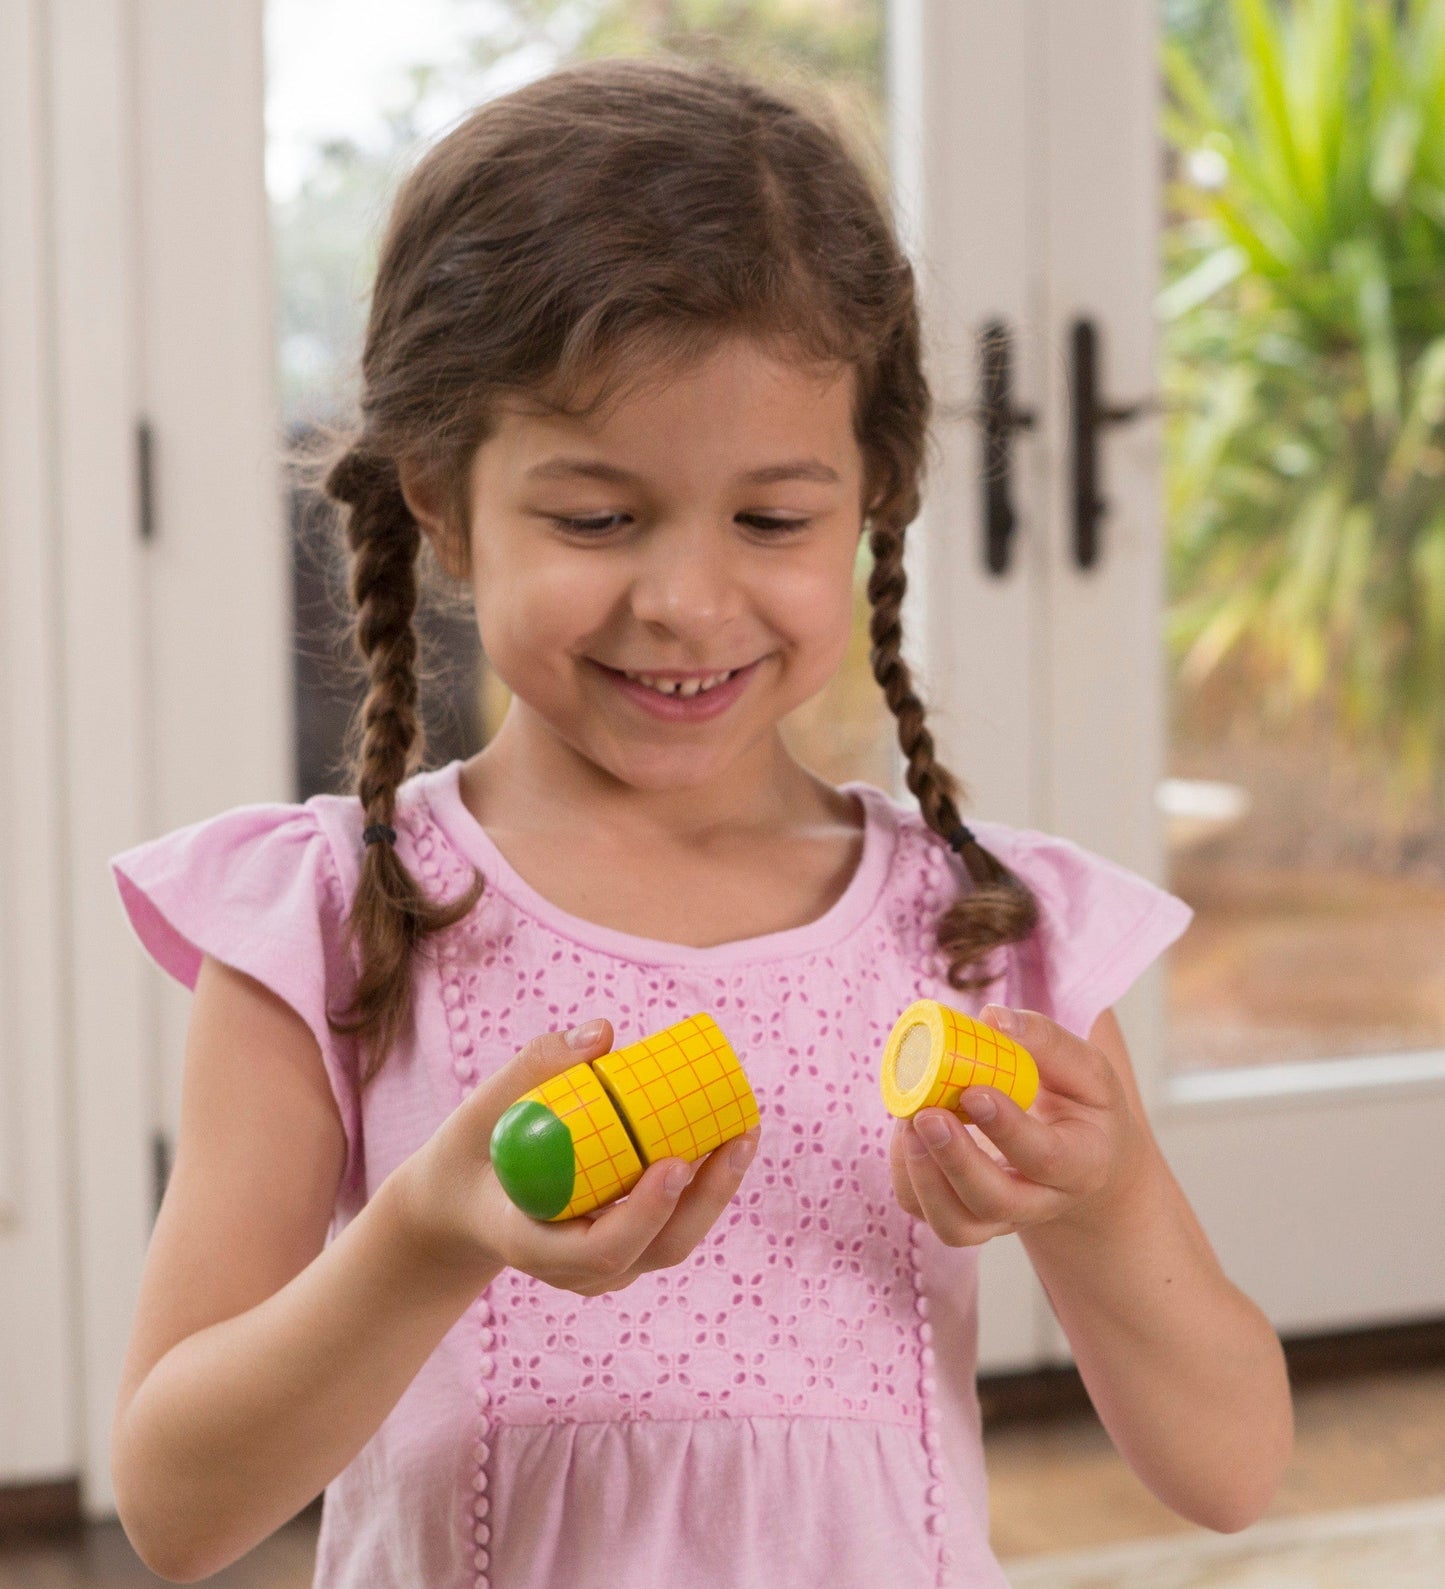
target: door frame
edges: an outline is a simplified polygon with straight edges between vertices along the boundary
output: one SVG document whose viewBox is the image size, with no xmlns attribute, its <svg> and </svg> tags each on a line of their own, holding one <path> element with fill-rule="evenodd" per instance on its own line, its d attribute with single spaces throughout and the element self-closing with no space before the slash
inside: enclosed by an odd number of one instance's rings
<svg viewBox="0 0 1445 1589">
<path fill-rule="evenodd" d="M 1161 432 L 1157 413 L 1103 429 L 1100 445 L 1104 554 L 1092 569 L 1072 562 L 1070 327 L 1078 315 L 1092 316 L 1101 332 L 1101 401 L 1125 405 L 1154 395 L 1160 383 L 1156 319 L 1162 215 L 1157 0 L 893 0 L 890 36 L 900 201 L 951 396 L 972 377 L 957 362 L 971 326 L 996 315 L 1018 330 L 1017 403 L 1042 413 L 1045 422 L 1015 438 L 1016 500 L 1034 591 L 1013 596 L 977 576 L 978 480 L 976 437 L 943 431 L 950 464 L 932 490 L 916 551 L 926 677 L 941 698 L 967 704 L 968 720 L 940 714 L 941 758 L 967 772 L 979 813 L 1061 834 L 1168 887 L 1158 790 L 1169 744 L 1161 619 L 1165 597 Z M 1433 1052 L 1170 1076 L 1162 1064 L 1167 1018 L 1167 952 L 1116 1005 L 1155 1134 L 1230 1278 L 1260 1305 L 1283 1335 L 1341 1330 L 1445 1315 L 1445 1253 L 1432 1220 L 1431 1149 L 1445 1134 L 1445 1054 Z M 1071 1361 L 1070 1347 L 1013 1236 L 982 1250 L 980 1365 L 985 1371 Z M 1005 722 L 1030 706 L 1032 732 L 1002 746 L 1007 772 L 990 765 L 1000 747 L 977 702 L 990 658 L 1028 648 L 1031 686 L 1014 679 Z M 969 615 L 965 640 L 927 600 L 940 590 Z"/>
<path fill-rule="evenodd" d="M 924 503 L 905 543 L 904 655 L 916 676 L 940 760 L 964 782 L 968 810 L 1018 826 L 1044 827 L 1048 674 L 1045 542 L 1036 529 L 1045 513 L 1050 441 L 1046 426 L 1013 434 L 1011 497 L 1016 523 L 1010 567 L 994 576 L 983 561 L 981 429 L 972 413 L 978 369 L 978 327 L 989 318 L 1003 321 L 1012 336 L 1013 405 L 1035 409 L 1046 379 L 1043 322 L 1046 283 L 1030 194 L 1035 181 L 1038 121 L 1033 108 L 1037 46 L 1032 5 L 1019 0 L 887 0 L 885 48 L 895 222 L 916 274 L 935 412 Z M 1017 1235 L 989 1241 L 979 1252 L 978 1367 L 986 1373 L 1031 1368 L 1056 1356 L 1047 1297 Z M 964 150 L 986 150 L 981 158 L 962 158 Z"/>
<path fill-rule="evenodd" d="M 56 1141 L 74 1187 L 78 1415 L 75 1454 L 86 1517 L 114 1515 L 109 1428 L 157 1196 L 156 1139 L 176 1118 L 189 995 L 148 961 L 130 931 L 108 866 L 112 854 L 240 801 L 294 798 L 294 749 L 290 646 L 290 552 L 278 459 L 269 235 L 264 183 L 262 0 L 197 7 L 182 0 L 32 0 L 44 63 L 43 185 L 49 195 L 47 353 L 53 422 L 54 538 L 57 550 L 56 651 L 61 668 L 57 843 L 65 920 L 60 993 L 68 1018 L 69 1129 Z M 147 421 L 154 441 L 148 511 L 142 514 L 139 426 Z"/>
<path fill-rule="evenodd" d="M 78 1389 L 74 1369 L 75 1278 L 71 1266 L 66 1074 L 54 1057 L 64 1052 L 66 1011 L 65 890 L 60 725 L 62 679 L 55 556 L 54 417 L 46 342 L 51 277 L 44 176 L 44 33 L 39 0 L 15 0 L 0 9 L 0 742 L 5 752 L 0 780 L 0 1152 L 0 1402 L 0 1484 L 35 1483 L 68 1478 L 76 1469 Z"/>
</svg>

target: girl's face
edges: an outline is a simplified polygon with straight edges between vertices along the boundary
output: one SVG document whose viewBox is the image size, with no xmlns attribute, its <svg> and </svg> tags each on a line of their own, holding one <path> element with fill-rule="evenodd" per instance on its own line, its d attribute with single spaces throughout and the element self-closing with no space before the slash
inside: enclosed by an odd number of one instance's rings
<svg viewBox="0 0 1445 1589">
<path fill-rule="evenodd" d="M 652 790 L 705 785 L 732 771 L 748 756 L 771 767 L 777 721 L 819 691 L 845 658 L 852 616 L 851 585 L 863 513 L 864 462 L 852 430 L 853 371 L 808 374 L 749 339 L 733 337 L 665 385 L 642 387 L 586 422 L 509 407 L 470 468 L 470 577 L 483 649 L 515 699 L 496 741 L 517 734 L 555 759 L 533 736 L 548 735 L 625 784 Z M 744 673 L 688 709 L 623 680 L 623 671 L 661 676 L 711 675 L 739 669 Z"/>
</svg>

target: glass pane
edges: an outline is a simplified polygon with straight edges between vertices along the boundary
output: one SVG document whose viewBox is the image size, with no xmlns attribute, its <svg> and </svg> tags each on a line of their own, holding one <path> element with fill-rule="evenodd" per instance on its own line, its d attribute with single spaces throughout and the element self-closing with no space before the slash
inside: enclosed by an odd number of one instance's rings
<svg viewBox="0 0 1445 1589">
<path fill-rule="evenodd" d="M 344 422 L 352 393 L 379 228 L 398 178 L 416 151 L 469 107 L 573 59 L 619 54 L 719 54 L 783 89 L 800 72 L 821 86 L 855 131 L 854 144 L 886 185 L 887 118 L 883 92 L 883 0 L 577 0 L 413 0 L 405 6 L 357 6 L 354 0 L 267 0 L 267 162 L 277 285 L 277 354 L 284 423 L 293 437 L 319 421 Z M 299 499 L 295 503 L 298 716 L 303 797 L 320 789 L 340 789 L 341 734 L 364 682 L 343 672 L 327 614 L 344 610 L 341 567 L 326 515 Z M 861 777 L 892 790 L 896 730 L 868 664 L 867 551 L 862 547 L 855 576 L 855 631 L 846 662 L 825 690 L 784 722 L 785 737 L 799 759 L 832 781 Z M 422 626 L 434 664 L 447 672 L 427 703 L 430 762 L 473 753 L 502 720 L 510 694 L 481 658 L 469 603 L 463 616 L 427 613 Z"/>
<path fill-rule="evenodd" d="M 1196 924 L 1169 956 L 1170 1062 L 1176 1071 L 1445 1047 L 1445 429 L 1445 5 L 1319 7 L 1268 2 L 1260 34 L 1241 38 L 1229 0 L 1163 0 L 1165 210 L 1160 325 L 1165 396 L 1171 730 L 1167 778 L 1158 792 L 1169 842 L 1170 886 L 1197 910 Z"/>
</svg>

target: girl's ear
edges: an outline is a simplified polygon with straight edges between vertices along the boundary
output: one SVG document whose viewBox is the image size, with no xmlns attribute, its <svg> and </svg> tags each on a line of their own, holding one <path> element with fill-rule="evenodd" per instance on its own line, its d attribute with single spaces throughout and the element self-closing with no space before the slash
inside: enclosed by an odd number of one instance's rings
<svg viewBox="0 0 1445 1589">
<path fill-rule="evenodd" d="M 397 467 L 398 479 L 405 504 L 430 544 L 443 571 L 451 578 L 465 581 L 470 578 L 469 557 L 447 509 L 445 494 L 437 478 L 410 461 L 399 461 Z"/>
</svg>

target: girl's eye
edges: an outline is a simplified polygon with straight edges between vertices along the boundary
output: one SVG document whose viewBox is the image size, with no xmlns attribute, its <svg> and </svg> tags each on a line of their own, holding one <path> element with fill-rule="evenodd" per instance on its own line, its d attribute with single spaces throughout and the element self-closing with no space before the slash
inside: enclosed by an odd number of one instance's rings
<svg viewBox="0 0 1445 1589">
<path fill-rule="evenodd" d="M 563 528 L 581 534 L 599 534 L 605 532 L 620 515 L 610 515 L 590 520 L 551 515 L 552 521 Z"/>
<path fill-rule="evenodd" d="M 589 519 L 550 515 L 554 523 L 572 532 L 584 535 L 598 535 L 606 533 L 616 521 L 626 515 L 615 514 Z M 808 523 L 808 519 L 781 519 L 758 515 L 740 515 L 743 521 L 770 535 L 782 535 L 791 530 L 800 529 Z"/>
<path fill-rule="evenodd" d="M 810 521 L 806 518 L 794 519 L 780 519 L 757 515 L 743 515 L 742 518 L 756 527 L 770 534 L 781 534 L 791 530 L 800 530 Z"/>
</svg>

